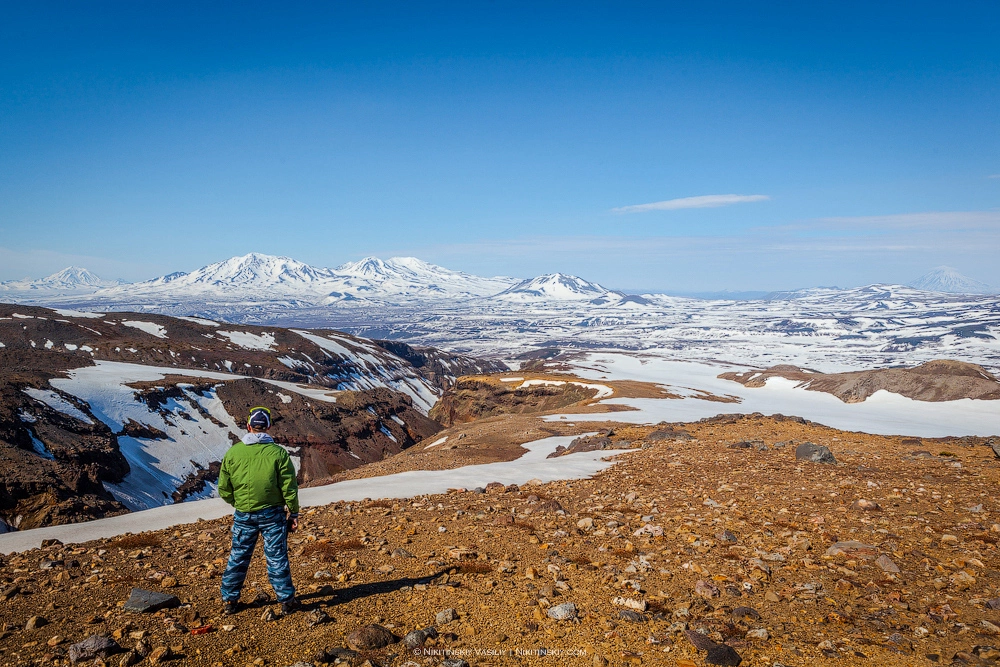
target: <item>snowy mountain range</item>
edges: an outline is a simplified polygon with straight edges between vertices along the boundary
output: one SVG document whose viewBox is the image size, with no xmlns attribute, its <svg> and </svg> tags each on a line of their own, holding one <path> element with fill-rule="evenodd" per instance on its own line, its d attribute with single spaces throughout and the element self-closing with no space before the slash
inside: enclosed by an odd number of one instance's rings
<svg viewBox="0 0 1000 667">
<path fill-rule="evenodd" d="M 543 348 L 580 349 L 670 350 L 683 359 L 721 359 L 764 366 L 787 363 L 833 371 L 916 363 L 938 358 L 957 359 L 1000 370 L 1000 295 L 968 293 L 986 288 L 949 270 L 935 270 L 911 286 L 878 284 L 855 288 L 815 288 L 772 294 L 753 300 L 711 300 L 652 294 L 626 295 L 578 277 L 555 273 L 525 280 L 504 277 L 484 278 L 439 267 L 414 258 L 368 258 L 332 269 L 313 267 L 289 258 L 250 253 L 186 273 L 178 273 L 135 284 L 93 286 L 94 278 L 77 273 L 3 285 L 0 300 L 100 312 L 128 311 L 199 317 L 235 323 L 309 328 L 332 327 L 365 337 L 398 340 L 451 350 L 508 359 Z M 41 285 L 75 285 L 74 289 L 47 289 Z"/>
<path fill-rule="evenodd" d="M 83 301 L 88 306 L 119 309 L 128 306 L 162 306 L 180 302 L 194 303 L 203 301 L 253 303 L 284 302 L 290 304 L 316 306 L 412 305 L 416 303 L 471 300 L 494 297 L 513 302 L 619 300 L 623 295 L 581 278 L 555 273 L 523 281 L 506 277 L 482 277 L 451 270 L 411 257 L 396 257 L 386 260 L 370 257 L 332 269 L 314 267 L 290 258 L 251 253 L 215 263 L 189 273 L 174 273 L 150 280 L 131 284 L 109 283 L 82 269 L 70 268 L 42 280 L 0 283 L 0 288 L 10 292 L 36 292 L 27 299 L 34 303 L 46 303 L 49 296 L 61 296 L 70 291 L 80 295 L 90 293 Z"/>
</svg>

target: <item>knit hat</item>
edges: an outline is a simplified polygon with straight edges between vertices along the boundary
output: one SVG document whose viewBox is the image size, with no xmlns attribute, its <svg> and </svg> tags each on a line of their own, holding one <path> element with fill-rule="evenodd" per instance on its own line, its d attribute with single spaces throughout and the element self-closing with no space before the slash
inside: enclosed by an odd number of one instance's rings
<svg viewBox="0 0 1000 667">
<path fill-rule="evenodd" d="M 256 407 L 251 408 L 247 423 L 251 427 L 258 430 L 268 430 L 271 426 L 271 419 L 270 410 L 265 407 Z"/>
</svg>

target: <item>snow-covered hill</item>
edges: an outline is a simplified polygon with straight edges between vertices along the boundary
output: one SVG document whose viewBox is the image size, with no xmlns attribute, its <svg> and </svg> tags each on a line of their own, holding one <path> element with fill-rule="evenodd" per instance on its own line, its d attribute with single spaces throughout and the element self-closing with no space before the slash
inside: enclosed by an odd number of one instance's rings
<svg viewBox="0 0 1000 667">
<path fill-rule="evenodd" d="M 72 266 L 40 279 L 34 280 L 9 281 L 0 283 L 0 293 L 7 292 L 29 292 L 54 294 L 71 293 L 86 293 L 121 284 L 116 281 L 106 281 L 86 269 Z"/>
<path fill-rule="evenodd" d="M 949 293 L 970 294 L 991 294 L 1000 291 L 984 283 L 966 276 L 947 266 L 938 266 L 907 285 L 920 290 Z"/>
<path fill-rule="evenodd" d="M 412 257 L 395 257 L 385 261 L 372 257 L 368 257 L 359 261 L 345 264 L 334 270 L 334 286 L 324 303 L 355 299 L 401 301 L 449 299 L 466 299 L 493 295 L 511 286 L 516 280 L 502 277 L 486 278 L 449 270 Z"/>
<path fill-rule="evenodd" d="M 497 295 L 498 300 L 514 301 L 551 302 L 582 301 L 592 302 L 596 305 L 602 305 L 613 299 L 617 300 L 625 295 L 609 290 L 600 285 L 575 276 L 558 273 L 553 273 L 522 281 Z"/>
</svg>

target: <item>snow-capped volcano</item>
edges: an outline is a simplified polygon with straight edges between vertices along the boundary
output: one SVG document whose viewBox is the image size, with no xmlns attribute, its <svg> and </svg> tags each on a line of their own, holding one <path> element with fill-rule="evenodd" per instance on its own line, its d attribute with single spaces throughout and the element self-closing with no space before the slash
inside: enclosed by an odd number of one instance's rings
<svg viewBox="0 0 1000 667">
<path fill-rule="evenodd" d="M 621 298 L 623 294 L 610 290 L 600 285 L 575 276 L 559 273 L 552 273 L 525 280 L 500 293 L 497 297 L 509 300 L 540 301 L 589 301 L 612 298 Z"/>
<path fill-rule="evenodd" d="M 384 261 L 374 257 L 368 257 L 358 261 L 345 264 L 334 270 L 337 285 L 329 295 L 329 303 L 342 299 L 377 298 L 465 298 L 489 296 L 504 290 L 517 281 L 505 277 L 487 278 L 450 270 L 412 257 L 395 257 Z"/>
<path fill-rule="evenodd" d="M 257 290 L 264 292 L 279 292 L 284 295 L 298 293 L 320 293 L 324 289 L 320 286 L 334 278 L 330 269 L 318 269 L 294 259 L 257 253 L 251 253 L 215 263 L 189 273 L 175 273 L 122 288 L 116 291 L 129 294 L 148 293 L 193 293 Z"/>
<path fill-rule="evenodd" d="M 118 282 L 104 280 L 88 270 L 83 268 L 71 266 L 41 279 L 33 280 L 27 279 L 19 281 L 11 281 L 0 283 L 0 290 L 31 290 L 55 292 L 81 292 L 92 291 L 102 288 L 118 285 Z"/>
<path fill-rule="evenodd" d="M 920 290 L 950 293 L 973 294 L 988 294 L 998 292 L 987 284 L 968 277 L 947 266 L 938 266 L 907 285 Z"/>
</svg>

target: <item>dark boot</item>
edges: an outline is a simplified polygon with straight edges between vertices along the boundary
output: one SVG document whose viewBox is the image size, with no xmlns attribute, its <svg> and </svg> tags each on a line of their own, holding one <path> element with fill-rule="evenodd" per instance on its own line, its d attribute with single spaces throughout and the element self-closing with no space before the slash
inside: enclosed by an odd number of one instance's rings
<svg viewBox="0 0 1000 667">
<path fill-rule="evenodd" d="M 236 614 L 239 610 L 239 601 L 224 601 L 222 615 L 232 615 Z"/>
<path fill-rule="evenodd" d="M 283 615 L 291 614 L 301 609 L 301 603 L 294 597 L 287 600 L 281 602 L 281 610 Z"/>
</svg>

